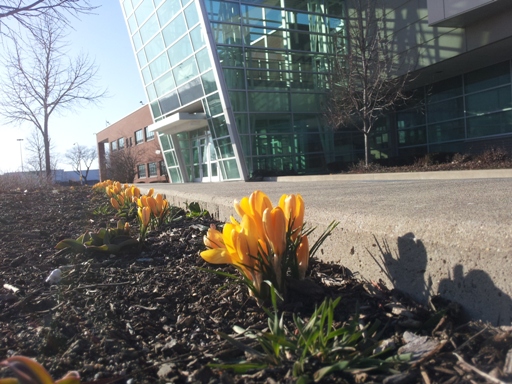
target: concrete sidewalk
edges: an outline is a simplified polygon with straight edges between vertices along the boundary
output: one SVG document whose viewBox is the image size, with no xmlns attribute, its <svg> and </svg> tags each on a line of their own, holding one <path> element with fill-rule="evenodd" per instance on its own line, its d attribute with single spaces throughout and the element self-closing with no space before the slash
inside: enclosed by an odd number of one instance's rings
<svg viewBox="0 0 512 384">
<path fill-rule="evenodd" d="M 348 180 L 341 175 L 280 178 L 275 182 L 234 182 L 199 184 L 139 184 L 142 191 L 150 187 L 166 195 L 171 204 L 183 207 L 185 203 L 196 201 L 217 218 L 224 221 L 234 214 L 232 203 L 258 189 L 264 191 L 275 204 L 282 194 L 301 193 L 306 203 L 306 221 L 317 228 L 313 234 L 319 236 L 332 220 L 340 221 L 340 225 L 326 242 L 318 256 L 324 260 L 340 263 L 367 280 L 382 279 L 389 288 L 393 286 L 426 303 L 429 295 L 438 293 L 447 298 L 459 302 L 473 319 L 480 319 L 497 324 L 512 324 L 512 170 L 499 171 L 502 178 L 482 178 L 480 171 L 469 171 L 463 179 L 420 180 L 419 174 L 410 174 L 409 179 L 375 181 L 374 175 L 358 180 Z"/>
</svg>

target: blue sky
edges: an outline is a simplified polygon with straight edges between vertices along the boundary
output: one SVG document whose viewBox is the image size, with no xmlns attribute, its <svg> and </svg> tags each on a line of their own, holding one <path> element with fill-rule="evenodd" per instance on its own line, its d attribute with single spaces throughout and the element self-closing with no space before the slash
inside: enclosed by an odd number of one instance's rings
<svg viewBox="0 0 512 384">
<path fill-rule="evenodd" d="M 96 83 L 98 87 L 107 88 L 110 97 L 103 99 L 99 105 L 90 105 L 61 116 L 52 116 L 50 122 L 50 137 L 55 146 L 55 152 L 59 160 L 59 169 L 71 170 L 70 166 L 65 163 L 64 153 L 77 142 L 88 147 L 96 146 L 96 133 L 104 129 L 107 121 L 112 124 L 140 107 L 140 100 L 146 105 L 147 101 L 140 77 L 120 5 L 117 0 L 101 1 L 97 0 L 92 2 L 100 6 L 93 15 L 82 16 L 80 20 L 72 20 L 74 30 L 69 30 L 70 56 L 74 56 L 81 51 L 89 55 L 90 59 L 94 60 L 99 69 Z M 21 157 L 27 154 L 24 147 L 20 153 L 20 143 L 16 139 L 24 139 L 30 135 L 31 127 L 27 126 L 18 127 L 0 122 L 3 137 L 0 141 L 0 173 L 21 170 Z M 26 144 L 23 140 L 22 147 Z"/>
</svg>

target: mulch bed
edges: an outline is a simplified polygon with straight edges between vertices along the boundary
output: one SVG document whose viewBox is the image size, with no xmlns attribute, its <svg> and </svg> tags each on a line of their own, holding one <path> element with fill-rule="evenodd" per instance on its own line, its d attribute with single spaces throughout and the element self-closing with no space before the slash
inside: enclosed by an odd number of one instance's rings
<svg viewBox="0 0 512 384">
<path fill-rule="evenodd" d="M 226 278 L 202 271 L 198 267 L 233 272 L 232 267 L 207 265 L 198 254 L 204 247 L 202 240 L 205 228 L 216 221 L 208 217 L 182 219 L 149 234 L 144 249 L 127 249 L 117 255 L 95 253 L 75 255 L 58 252 L 54 246 L 64 238 L 76 238 L 87 230 L 96 231 L 109 225 L 113 214 L 102 214 L 98 208 L 106 203 L 106 197 L 94 195 L 88 186 L 23 192 L 2 192 L 0 197 L 0 360 L 13 355 L 23 355 L 35 358 L 57 378 L 72 370 L 79 370 L 83 382 L 104 383 L 276 383 L 295 382 L 290 373 L 291 363 L 242 375 L 209 367 L 208 363 L 231 362 L 244 357 L 244 353 L 219 337 L 216 332 L 233 333 L 232 326 L 261 330 L 267 326 L 267 316 L 243 287 L 226 284 Z M 324 298 L 342 298 L 335 314 L 338 325 L 348 320 L 359 310 L 361 323 L 380 321 L 386 327 L 382 338 L 392 338 L 398 346 L 404 344 L 405 331 L 428 337 L 437 342 L 437 348 L 408 365 L 401 374 L 389 375 L 371 371 L 357 374 L 337 373 L 322 382 L 344 383 L 479 383 L 512 381 L 512 328 L 498 328 L 476 322 L 463 322 L 460 307 L 437 298 L 434 303 L 444 313 L 441 317 L 381 283 L 364 281 L 342 266 L 313 260 L 306 285 L 290 288 L 289 302 L 284 307 L 286 321 L 291 321 L 292 312 L 306 319 Z M 59 285 L 47 285 L 45 280 L 52 270 L 61 267 L 63 278 Z M 0 370 L 0 377 L 10 376 L 10 371 Z"/>
</svg>

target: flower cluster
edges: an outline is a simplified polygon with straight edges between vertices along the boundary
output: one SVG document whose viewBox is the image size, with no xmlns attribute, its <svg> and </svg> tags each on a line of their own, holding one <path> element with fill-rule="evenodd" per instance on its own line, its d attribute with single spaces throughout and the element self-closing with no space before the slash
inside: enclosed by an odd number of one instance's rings
<svg viewBox="0 0 512 384">
<path fill-rule="evenodd" d="M 142 195 L 138 187 L 133 185 L 125 184 L 115 181 L 109 180 L 95 184 L 92 189 L 99 190 L 103 189 L 106 193 L 110 200 L 111 205 L 117 210 L 119 216 L 130 216 L 132 212 L 136 209 L 140 227 L 140 235 L 139 240 L 142 245 L 144 241 L 148 230 L 157 228 L 170 219 L 171 208 L 167 200 L 160 194 L 154 195 L 154 189 L 150 188 L 146 195 Z"/>
<path fill-rule="evenodd" d="M 237 220 L 233 217 L 224 226 L 222 232 L 212 226 L 204 237 L 204 243 L 209 249 L 201 252 L 201 256 L 208 262 L 215 264 L 233 264 L 242 274 L 248 284 L 252 294 L 260 298 L 266 298 L 267 288 L 262 285 L 263 281 L 269 281 L 283 296 L 285 292 L 285 280 L 288 275 L 296 279 L 304 279 L 309 263 L 309 247 L 307 234 L 303 231 L 305 206 L 301 194 L 282 195 L 278 204 L 275 208 L 266 194 L 260 191 L 255 191 L 249 197 L 245 197 L 240 201 L 235 201 L 234 207 L 241 220 Z"/>
<path fill-rule="evenodd" d="M 140 226 L 140 236 L 139 240 L 141 244 L 144 242 L 148 228 L 156 228 L 163 224 L 170 214 L 170 207 L 168 201 L 164 199 L 161 194 L 157 194 L 153 197 L 154 190 L 150 189 L 147 195 L 144 195 L 138 198 L 134 198 L 138 208 L 137 215 Z"/>
<path fill-rule="evenodd" d="M 124 212 L 129 212 L 132 206 L 132 203 L 136 201 L 141 195 L 139 188 L 135 186 L 126 184 L 122 184 L 118 182 L 111 182 L 113 183 L 105 187 L 105 191 L 108 197 L 110 197 L 110 203 L 119 213 Z"/>
</svg>

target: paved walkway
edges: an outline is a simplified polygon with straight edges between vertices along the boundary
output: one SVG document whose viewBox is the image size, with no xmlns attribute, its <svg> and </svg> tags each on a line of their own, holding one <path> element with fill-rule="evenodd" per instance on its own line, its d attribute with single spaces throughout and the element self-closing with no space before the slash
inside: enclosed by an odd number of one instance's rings
<svg viewBox="0 0 512 384">
<path fill-rule="evenodd" d="M 226 220 L 234 213 L 232 202 L 258 189 L 266 192 L 275 204 L 282 193 L 301 193 L 306 203 L 306 221 L 317 228 L 314 235 L 319 235 L 333 219 L 341 222 L 333 235 L 326 242 L 319 257 L 326 261 L 339 262 L 364 278 L 371 280 L 383 279 L 389 288 L 393 286 L 426 303 L 429 295 L 439 293 L 462 304 L 470 316 L 497 324 L 512 324 L 512 170 L 499 171 L 478 171 L 453 172 L 451 179 L 445 179 L 450 172 L 438 173 L 437 179 L 432 179 L 433 175 L 412 174 L 406 179 L 400 174 L 377 180 L 375 175 L 359 175 L 358 181 L 344 175 L 277 178 L 274 182 L 232 182 L 201 184 L 152 184 L 156 191 L 164 193 L 172 204 L 180 206 L 187 202 L 197 201 L 220 220 Z"/>
</svg>

